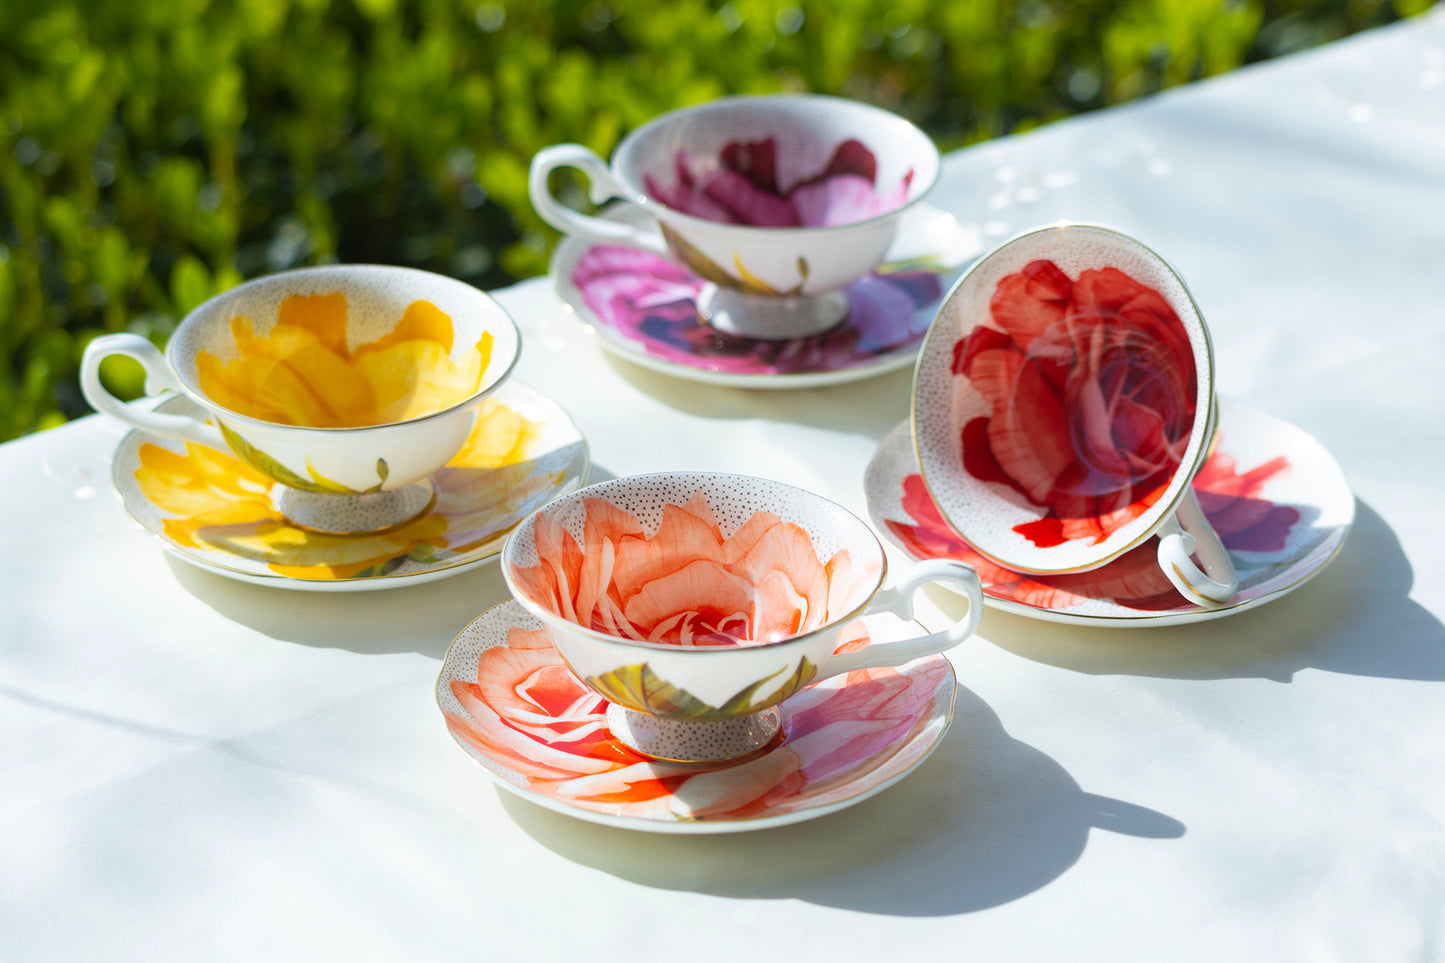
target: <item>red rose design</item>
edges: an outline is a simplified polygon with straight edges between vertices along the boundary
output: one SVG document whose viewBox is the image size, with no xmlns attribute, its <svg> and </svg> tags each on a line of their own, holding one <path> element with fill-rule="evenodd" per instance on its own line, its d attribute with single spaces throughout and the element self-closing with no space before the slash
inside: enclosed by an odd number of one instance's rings
<svg viewBox="0 0 1445 963">
<path fill-rule="evenodd" d="M 1050 260 L 1036 260 L 998 283 L 990 303 L 991 325 L 979 325 L 955 345 L 953 372 L 965 376 L 987 402 L 991 414 L 971 420 L 962 430 L 964 468 L 976 478 L 1006 484 L 1048 511 L 1040 520 L 1014 528 L 1042 548 L 1085 537 L 1098 542 L 1146 510 L 1158 498 L 1182 460 L 1194 422 L 1197 385 L 1192 348 L 1182 323 L 1163 295 L 1114 268 L 1084 271 L 1073 282 Z"/>
</svg>

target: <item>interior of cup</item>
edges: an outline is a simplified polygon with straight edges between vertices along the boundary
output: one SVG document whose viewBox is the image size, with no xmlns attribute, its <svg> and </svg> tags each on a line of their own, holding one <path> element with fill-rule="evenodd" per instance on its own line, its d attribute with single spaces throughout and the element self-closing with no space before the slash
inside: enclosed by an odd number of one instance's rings
<svg viewBox="0 0 1445 963">
<path fill-rule="evenodd" d="M 1007 242 L 979 262 L 949 294 L 925 343 L 915 378 L 913 408 L 915 440 L 925 483 L 944 515 L 978 551 L 1009 568 L 1037 573 L 1079 571 L 1099 566 L 1146 538 L 1171 511 L 1205 457 L 1211 439 L 1212 355 L 1205 322 L 1182 280 L 1156 253 L 1124 234 L 1095 226 L 1069 225 L 1036 230 Z"/>
<path fill-rule="evenodd" d="M 520 347 L 516 325 L 492 299 L 475 288 L 449 278 L 407 268 L 349 265 L 303 269 L 256 279 L 213 298 L 191 313 L 173 337 L 167 353 L 186 387 L 223 409 L 267 423 L 316 428 L 354 428 L 411 421 L 475 400 L 499 384 L 511 370 Z"/>
<path fill-rule="evenodd" d="M 836 98 L 802 95 L 731 97 L 667 114 L 642 127 L 625 141 L 615 157 L 616 169 L 629 186 L 679 213 L 709 221 L 764 227 L 828 227 L 860 222 L 895 211 L 923 196 L 937 179 L 939 153 L 926 135 L 905 119 L 873 106 Z"/>
<path fill-rule="evenodd" d="M 866 524 L 834 502 L 794 487 L 748 476 L 684 472 L 616 478 L 559 498 L 521 524 L 504 549 L 503 571 L 514 594 L 529 608 L 561 618 L 587 630 L 638 643 L 713 647 L 766 644 L 803 635 L 857 614 L 878 588 L 884 568 L 881 545 Z"/>
</svg>

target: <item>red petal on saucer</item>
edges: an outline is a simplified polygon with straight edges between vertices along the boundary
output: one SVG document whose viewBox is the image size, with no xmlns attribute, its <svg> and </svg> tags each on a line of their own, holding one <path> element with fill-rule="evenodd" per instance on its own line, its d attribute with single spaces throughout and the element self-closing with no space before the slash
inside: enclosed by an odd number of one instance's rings
<svg viewBox="0 0 1445 963">
<path fill-rule="evenodd" d="M 972 384 L 988 401 L 994 412 L 988 426 L 989 447 L 998 465 L 1033 502 L 1047 504 L 1056 487 L 1057 479 L 1073 462 L 1069 430 L 1063 406 L 1055 388 L 1038 368 L 1017 351 L 988 350 L 978 353 L 970 367 Z"/>
<path fill-rule="evenodd" d="M 990 303 L 990 312 L 994 322 L 1021 347 L 1028 350 L 1032 339 L 1062 322 L 1069 306 L 1074 283 L 1051 261 L 1037 259 L 1017 273 L 1004 278 L 996 287 Z"/>
</svg>

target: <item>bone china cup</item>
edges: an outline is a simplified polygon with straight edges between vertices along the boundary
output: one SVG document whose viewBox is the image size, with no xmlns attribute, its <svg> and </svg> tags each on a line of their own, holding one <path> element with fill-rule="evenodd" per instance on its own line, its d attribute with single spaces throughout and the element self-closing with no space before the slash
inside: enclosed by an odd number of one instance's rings
<svg viewBox="0 0 1445 963">
<path fill-rule="evenodd" d="M 1229 556 L 1203 514 L 1190 484 L 1213 444 L 1216 422 L 1212 350 L 1203 316 L 1177 273 L 1152 250 L 1121 232 L 1093 225 L 1070 224 L 1036 229 L 1007 241 L 975 263 L 947 296 L 919 354 L 912 409 L 914 436 L 924 482 L 943 515 L 982 555 L 1014 571 L 1051 574 L 1092 570 L 1158 534 L 1158 565 L 1180 592 L 1202 606 L 1220 605 L 1234 597 L 1237 581 Z"/>
<path fill-rule="evenodd" d="M 479 404 L 511 373 L 521 341 L 515 324 L 494 300 L 471 286 L 434 274 L 401 267 L 346 265 L 303 269 L 257 278 L 212 298 L 186 316 L 170 340 L 164 355 L 146 340 L 128 333 L 95 338 L 83 356 L 81 378 L 84 395 L 93 407 L 151 435 L 230 450 L 255 469 L 299 495 L 378 495 L 414 487 L 458 452 L 475 425 Z M 200 407 L 196 416 L 155 412 L 122 403 L 101 386 L 100 361 L 112 354 L 128 355 L 144 365 L 148 391 L 176 390 Z M 419 505 L 404 506 L 404 514 L 424 507 L 431 488 L 426 484 Z M 320 499 L 333 507 L 357 502 Z"/>
<path fill-rule="evenodd" d="M 674 259 L 716 286 L 699 307 L 715 326 L 753 337 L 792 338 L 838 323 L 847 306 L 839 290 L 879 265 L 894 238 L 901 213 L 928 193 L 939 173 L 939 154 L 929 138 L 913 124 L 885 110 L 849 100 L 813 95 L 729 97 L 662 115 L 624 137 L 609 165 L 581 144 L 556 145 L 537 153 L 530 170 L 530 195 L 539 216 L 561 231 L 600 243 L 637 246 Z M 548 188 L 549 172 L 567 165 L 586 173 L 595 203 L 617 196 L 633 202 L 655 220 L 656 229 L 580 214 L 563 205 Z"/>
<path fill-rule="evenodd" d="M 740 475 L 678 472 L 617 478 L 562 496 L 522 522 L 503 549 L 502 572 L 515 599 L 540 621 L 564 662 L 585 685 L 611 702 L 607 718 L 614 734 L 646 755 L 678 761 L 711 761 L 744 755 L 766 745 L 779 729 L 778 704 L 806 685 L 855 669 L 896 665 L 946 650 L 972 634 L 982 613 L 981 585 L 972 567 L 950 560 L 925 561 L 892 587 L 882 587 L 886 564 L 881 545 L 865 523 L 826 498 L 778 482 Z M 949 582 L 970 599 L 966 616 L 938 633 L 851 648 L 839 644 L 861 636 L 860 616 L 883 611 L 911 619 L 915 591 L 929 582 Z"/>
</svg>

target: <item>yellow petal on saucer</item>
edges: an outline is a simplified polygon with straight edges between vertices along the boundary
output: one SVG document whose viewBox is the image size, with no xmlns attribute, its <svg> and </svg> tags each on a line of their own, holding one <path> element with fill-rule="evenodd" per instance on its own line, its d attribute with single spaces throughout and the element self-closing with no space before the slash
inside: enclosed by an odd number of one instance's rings
<svg viewBox="0 0 1445 963">
<path fill-rule="evenodd" d="M 339 356 L 350 357 L 347 341 L 347 301 L 344 293 L 338 291 L 326 294 L 304 295 L 292 295 L 284 300 L 278 310 L 278 325 L 292 325 L 308 331 L 330 350 Z"/>
<path fill-rule="evenodd" d="M 179 517 L 164 520 L 163 529 L 167 535 L 183 545 L 198 547 L 197 533 L 211 526 L 254 523 L 275 517 L 269 497 L 271 482 L 231 456 L 207 447 L 188 443 L 186 454 L 182 455 L 158 445 L 146 443 L 137 452 L 141 464 L 134 476 L 143 495 L 163 511 Z"/>
<path fill-rule="evenodd" d="M 518 462 L 528 457 L 541 433 L 543 426 L 541 422 L 529 420 L 518 412 L 502 404 L 493 398 L 488 398 L 479 406 L 477 424 L 464 446 L 449 464 L 477 468 L 493 468 Z"/>
<path fill-rule="evenodd" d="M 355 364 L 359 372 L 369 383 L 376 399 L 376 423 L 396 422 L 436 412 L 460 403 L 475 393 L 480 385 L 483 367 L 477 354 L 469 351 L 459 362 L 453 362 L 438 343 L 426 340 L 408 340 L 377 350 L 358 351 Z"/>
<path fill-rule="evenodd" d="M 358 348 L 358 353 L 367 350 L 381 350 L 408 340 L 431 341 L 440 346 L 446 354 L 451 352 L 454 339 L 454 327 L 451 317 L 429 301 L 416 300 L 407 307 L 399 323 L 385 336 Z"/>
</svg>

